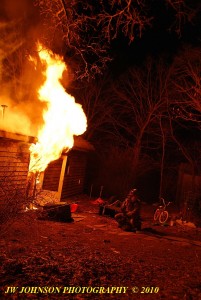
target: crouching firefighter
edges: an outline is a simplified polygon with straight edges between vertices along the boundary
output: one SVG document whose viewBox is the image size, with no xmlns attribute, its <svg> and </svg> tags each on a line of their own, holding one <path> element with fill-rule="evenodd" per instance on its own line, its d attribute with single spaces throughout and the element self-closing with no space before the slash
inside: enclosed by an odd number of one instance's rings
<svg viewBox="0 0 201 300">
<path fill-rule="evenodd" d="M 129 193 L 127 197 L 124 201 L 121 206 L 121 212 L 117 213 L 115 216 L 115 218 L 119 225 L 119 227 L 126 231 L 133 231 L 133 232 L 142 230 L 141 229 L 141 223 L 140 210 L 141 208 L 140 201 L 138 198 L 136 189 L 132 189 Z"/>
</svg>

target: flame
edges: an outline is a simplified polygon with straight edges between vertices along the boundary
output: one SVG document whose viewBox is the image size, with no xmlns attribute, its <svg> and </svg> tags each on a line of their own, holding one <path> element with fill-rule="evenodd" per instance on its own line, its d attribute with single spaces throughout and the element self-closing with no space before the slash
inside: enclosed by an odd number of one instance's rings
<svg viewBox="0 0 201 300">
<path fill-rule="evenodd" d="M 86 117 L 81 105 L 75 102 L 75 99 L 65 91 L 64 87 L 61 85 L 60 80 L 65 69 L 66 71 L 66 66 L 61 57 L 52 53 L 52 52 L 42 48 L 42 44 L 38 44 L 38 50 L 40 61 L 45 65 L 46 69 L 44 72 L 46 79 L 43 85 L 39 90 L 38 94 L 40 101 L 45 101 L 47 104 L 47 110 L 43 112 L 44 125 L 40 130 L 38 134 L 38 141 L 36 144 L 32 144 L 30 148 L 31 153 L 29 170 L 32 172 L 40 172 L 44 171 L 50 162 L 59 158 L 63 150 L 68 150 L 73 147 L 74 141 L 73 135 L 81 135 L 86 131 L 87 123 Z"/>
</svg>

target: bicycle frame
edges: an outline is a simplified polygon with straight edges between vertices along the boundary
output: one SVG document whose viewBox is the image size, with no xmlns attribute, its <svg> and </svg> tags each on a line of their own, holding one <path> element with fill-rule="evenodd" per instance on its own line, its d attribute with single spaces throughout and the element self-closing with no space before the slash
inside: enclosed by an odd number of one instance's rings
<svg viewBox="0 0 201 300">
<path fill-rule="evenodd" d="M 159 221 L 160 224 L 163 224 L 168 220 L 169 214 L 167 210 L 166 211 L 167 205 L 168 207 L 171 202 L 168 202 L 166 205 L 164 198 L 161 198 L 161 200 L 163 203 L 163 205 L 157 206 L 159 207 L 155 210 L 154 217 L 154 221 Z"/>
</svg>

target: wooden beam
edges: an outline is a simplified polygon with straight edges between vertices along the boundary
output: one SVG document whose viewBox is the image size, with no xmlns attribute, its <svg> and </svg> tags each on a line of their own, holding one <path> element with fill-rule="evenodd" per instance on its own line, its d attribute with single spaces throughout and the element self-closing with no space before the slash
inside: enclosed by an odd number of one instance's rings
<svg viewBox="0 0 201 300">
<path fill-rule="evenodd" d="M 61 198 L 62 191 L 64 179 L 66 166 L 68 157 L 66 156 L 68 155 L 62 155 L 62 159 L 63 159 L 61 170 L 59 183 L 58 192 L 58 197 L 60 201 Z"/>
<path fill-rule="evenodd" d="M 13 140 L 17 140 L 29 143 L 35 143 L 37 142 L 37 138 L 31 136 L 23 135 L 18 133 L 14 133 L 1 130 L 0 131 L 0 137 L 9 139 Z"/>
</svg>

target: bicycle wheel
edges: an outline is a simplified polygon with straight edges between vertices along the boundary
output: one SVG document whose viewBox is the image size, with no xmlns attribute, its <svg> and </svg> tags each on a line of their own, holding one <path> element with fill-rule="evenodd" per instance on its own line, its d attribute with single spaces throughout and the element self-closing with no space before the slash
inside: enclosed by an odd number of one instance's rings
<svg viewBox="0 0 201 300">
<path fill-rule="evenodd" d="M 155 213 L 154 214 L 154 218 L 153 216 L 154 221 L 157 221 L 159 219 L 160 213 L 160 209 L 156 209 Z"/>
<path fill-rule="evenodd" d="M 168 220 L 168 215 L 169 217 L 168 213 L 169 212 L 165 210 L 163 211 L 162 211 L 159 217 L 159 221 L 162 225 L 163 224 Z"/>
</svg>

